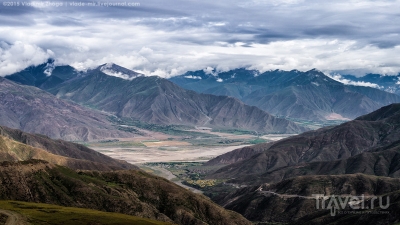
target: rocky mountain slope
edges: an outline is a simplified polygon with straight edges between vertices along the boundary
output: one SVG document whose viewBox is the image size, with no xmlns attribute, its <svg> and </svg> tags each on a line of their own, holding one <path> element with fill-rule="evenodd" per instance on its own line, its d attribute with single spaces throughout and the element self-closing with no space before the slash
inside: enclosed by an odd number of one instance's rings
<svg viewBox="0 0 400 225">
<path fill-rule="evenodd" d="M 0 150 L 6 155 L 0 159 L 2 161 L 7 160 L 18 160 L 39 159 L 66 166 L 76 169 L 86 169 L 109 170 L 136 169 L 139 168 L 124 161 L 114 159 L 84 146 L 79 144 L 74 143 L 61 140 L 54 140 L 42 135 L 27 133 L 20 130 L 8 128 L 9 127 L 0 126 L 0 138 L 5 145 Z M 72 163 L 69 162 L 81 162 L 78 166 Z M 84 166 L 85 162 L 92 166 Z"/>
<path fill-rule="evenodd" d="M 332 79 L 316 69 L 305 72 L 295 70 L 291 71 L 280 71 L 282 70 L 269 71 L 259 74 L 256 70 L 236 69 L 227 72 L 207 74 L 203 71 L 188 72 L 180 76 L 169 79 L 184 88 L 203 93 L 236 97 L 247 104 L 256 106 L 276 116 L 305 120 L 318 121 L 352 119 L 371 112 L 385 105 L 400 102 L 399 96 L 380 90 L 368 87 L 345 85 Z"/>
<path fill-rule="evenodd" d="M 202 195 L 198 195 L 162 178 L 153 176 L 138 170 L 109 172 L 87 171 L 78 173 L 67 168 L 41 161 L 30 161 L 26 162 L 6 162 L 0 163 L 0 200 L 16 200 L 47 203 L 65 206 L 71 206 L 111 212 L 116 212 L 185 225 L 202 225 L 206 224 L 223 225 L 239 224 L 243 225 L 251 223 L 238 214 L 224 209 Z"/>
<path fill-rule="evenodd" d="M 378 147 L 348 158 L 332 161 L 323 161 L 304 163 L 284 167 L 280 168 L 260 174 L 254 174 L 244 177 L 239 177 L 230 181 L 233 182 L 243 184 L 255 184 L 277 182 L 287 179 L 299 176 L 312 175 L 324 175 L 347 174 L 363 173 L 363 174 L 388 177 L 400 178 L 400 164 L 398 163 L 400 160 L 400 141 L 395 142 L 383 147 Z"/>
<path fill-rule="evenodd" d="M 400 104 L 392 104 L 366 115 L 359 117 L 354 120 L 335 127 L 328 127 L 294 136 L 279 141 L 242 148 L 216 158 L 205 165 L 220 165 L 226 163 L 233 163 L 208 176 L 210 178 L 231 179 L 226 181 L 229 187 L 235 186 L 240 187 L 224 196 L 213 193 L 213 189 L 209 190 L 213 199 L 226 208 L 239 212 L 249 220 L 267 223 L 312 224 L 392 224 L 400 221 L 400 214 L 396 212 L 400 207 L 400 188 L 399 184 L 400 172 Z M 357 210 L 351 209 L 348 204 L 343 205 L 347 208 L 339 209 L 351 213 L 331 216 L 331 210 L 327 209 L 316 208 L 316 199 L 311 194 L 339 195 L 346 196 L 352 195 L 381 196 L 389 196 L 390 201 L 389 208 L 382 209 L 378 208 L 369 213 L 368 208 Z M 371 196 L 357 204 L 371 205 Z M 214 192 L 220 189 L 224 191 L 220 186 L 216 186 Z"/>
<path fill-rule="evenodd" d="M 378 222 L 380 224 L 390 224 L 399 219 L 399 215 L 393 214 L 386 214 L 378 215 L 363 213 L 348 215 L 343 215 L 330 216 L 330 209 L 322 209 L 321 201 L 316 209 L 316 199 L 312 195 L 317 194 L 342 196 L 383 196 L 400 190 L 400 180 L 391 178 L 363 175 L 365 174 L 353 174 L 351 175 L 319 176 L 301 176 L 289 179 L 276 183 L 245 187 L 238 190 L 225 197 L 220 203 L 226 208 L 240 213 L 252 221 L 261 221 L 274 223 L 307 224 L 327 224 L 328 222 L 344 224 L 374 224 Z M 400 206 L 393 196 L 390 200 L 391 205 L 388 210 L 393 211 Z M 364 205 L 370 207 L 370 203 L 367 197 Z M 352 211 L 352 209 L 346 204 L 346 211 Z M 377 199 L 376 201 L 376 210 L 380 210 Z M 327 199 L 325 205 L 328 205 L 330 199 Z"/>
<path fill-rule="evenodd" d="M 262 144 L 246 148 L 252 148 L 254 154 L 249 154 L 247 160 L 237 161 L 242 158 L 240 149 L 214 159 L 214 162 L 208 162 L 214 164 L 228 160 L 237 162 L 222 168 L 210 177 L 238 178 L 252 174 L 262 174 L 273 171 L 277 169 L 289 166 L 297 166 L 303 163 L 318 162 L 326 162 L 347 159 L 365 152 L 372 151 L 376 148 L 391 144 L 399 140 L 400 134 L 400 104 L 393 104 L 382 108 L 374 112 L 338 126 L 323 128 L 287 138 L 273 143 Z M 236 151 L 238 154 L 237 158 L 234 156 Z"/>
<path fill-rule="evenodd" d="M 0 77 L 0 125 L 23 130 L 24 132 L 39 133 L 54 138 L 61 138 L 65 140 L 84 141 L 99 139 L 119 137 L 131 137 L 133 134 L 121 131 L 108 120 L 106 114 L 86 108 L 74 103 L 59 99 L 52 95 L 35 87 L 20 85 Z"/>
<path fill-rule="evenodd" d="M 118 77 L 108 75 L 101 71 L 101 67 L 87 72 L 85 76 L 69 80 L 56 87 L 48 90 L 59 98 L 71 100 L 83 105 L 106 111 L 120 117 L 124 117 L 150 123 L 161 124 L 172 124 L 204 126 L 219 128 L 236 128 L 248 130 L 254 130 L 267 133 L 299 133 L 305 131 L 306 129 L 292 122 L 282 119 L 277 118 L 256 107 L 249 106 L 232 97 L 217 96 L 204 94 L 199 94 L 193 91 L 186 90 L 165 79 L 158 77 L 140 77 L 130 80 L 122 79 Z"/>
</svg>

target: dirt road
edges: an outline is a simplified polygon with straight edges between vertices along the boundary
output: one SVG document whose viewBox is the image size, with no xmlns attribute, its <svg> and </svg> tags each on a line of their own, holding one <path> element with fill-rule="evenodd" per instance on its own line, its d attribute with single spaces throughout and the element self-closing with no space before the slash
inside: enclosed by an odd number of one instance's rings
<svg viewBox="0 0 400 225">
<path fill-rule="evenodd" d="M 163 174 L 160 176 L 165 178 L 184 188 L 193 191 L 191 192 L 202 194 L 203 192 L 199 190 L 188 186 L 183 184 L 180 180 L 178 181 L 172 181 L 172 179 L 177 178 L 173 173 L 168 170 L 164 168 L 158 167 L 152 167 L 152 169 L 157 170 Z"/>
<path fill-rule="evenodd" d="M 25 219 L 22 215 L 12 211 L 0 209 L 0 214 L 2 214 L 8 216 L 7 220 L 5 224 L 6 225 L 27 225 L 30 223 L 27 223 Z"/>
</svg>

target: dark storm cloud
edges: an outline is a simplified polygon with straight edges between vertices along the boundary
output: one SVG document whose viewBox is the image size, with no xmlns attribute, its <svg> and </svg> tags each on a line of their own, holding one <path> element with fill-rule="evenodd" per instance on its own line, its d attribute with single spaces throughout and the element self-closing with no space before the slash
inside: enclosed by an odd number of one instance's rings
<svg viewBox="0 0 400 225">
<path fill-rule="evenodd" d="M 4 27 L 7 26 L 7 27 L 11 26 L 15 27 L 26 26 L 31 26 L 35 24 L 35 22 L 28 17 L 24 17 L 22 16 L 17 19 L 18 18 L 12 18 L 5 16 L 0 16 L 0 27 Z"/>
<path fill-rule="evenodd" d="M 400 41 L 399 40 L 395 41 L 397 40 L 387 40 L 389 41 L 381 40 L 373 40 L 370 42 L 371 44 L 383 49 L 388 48 L 392 48 L 396 46 L 400 45 Z"/>
<path fill-rule="evenodd" d="M 32 18 L 35 14 L 39 12 L 38 10 L 33 7 L 11 6 L 4 6 L 1 1 L 0 10 L 0 26 L 30 26 L 35 24 L 35 23 L 32 19 Z"/>
<path fill-rule="evenodd" d="M 345 36 L 357 34 L 360 29 L 359 27 L 350 25 L 342 24 L 335 24 L 333 25 L 326 25 L 322 27 L 318 27 L 310 29 L 305 29 L 304 33 L 308 36 L 337 36 L 337 37 L 341 36 Z"/>
<path fill-rule="evenodd" d="M 269 43 L 273 41 L 284 40 L 289 40 L 299 38 L 299 36 L 294 34 L 288 33 L 279 33 L 276 31 L 270 30 L 272 31 L 265 31 L 261 32 L 258 34 L 254 35 L 254 38 L 255 42 L 260 43 Z"/>
<path fill-rule="evenodd" d="M 164 17 L 168 16 L 173 17 L 178 17 L 185 16 L 185 13 L 172 10 L 167 10 L 154 7 L 145 7 L 147 6 L 139 7 L 104 7 L 101 6 L 97 7 L 88 7 L 77 9 L 81 12 L 87 13 L 96 18 L 112 18 L 116 19 L 133 18 L 143 18 Z M 73 10 L 76 12 L 77 8 Z"/>
<path fill-rule="evenodd" d="M 40 11 L 33 7 L 18 5 L 20 6 L 5 6 L 3 1 L 2 3 L 1 1 L 0 10 L 0 15 L 3 16 L 10 16 L 14 17 L 28 14 L 32 14 L 37 13 Z M 10 4 L 16 3 L 14 2 L 10 2 Z"/>
<path fill-rule="evenodd" d="M 181 3 L 173 6 L 176 11 L 185 12 L 186 19 L 176 20 L 161 20 L 152 18 L 148 20 L 144 19 L 140 23 L 154 28 L 158 30 L 174 31 L 182 29 L 199 28 L 207 28 L 207 30 L 216 34 L 221 34 L 221 38 L 214 41 L 226 41 L 226 34 L 237 35 L 236 39 L 241 42 L 268 43 L 272 41 L 287 40 L 291 40 L 320 37 L 327 38 L 336 38 L 360 41 L 360 43 L 371 44 L 381 48 L 393 47 L 398 45 L 397 37 L 383 39 L 381 37 L 389 33 L 400 33 L 400 26 L 389 26 L 394 23 L 396 24 L 400 23 L 397 12 L 380 11 L 379 8 L 374 12 L 370 11 L 374 9 L 362 7 L 353 9 L 330 8 L 322 3 L 321 6 L 315 5 L 311 8 L 304 4 L 287 5 L 283 7 L 271 5 L 269 6 L 261 5 L 250 10 L 230 4 L 226 1 L 213 4 L 209 2 L 203 5 L 199 4 L 192 8 L 188 8 L 189 3 Z M 225 24 L 222 26 L 210 26 L 210 23 L 220 23 Z M 167 17 L 167 14 L 160 11 L 158 14 L 161 17 Z M 238 35 L 251 34 L 252 38 L 247 37 L 243 38 Z M 203 43 L 202 41 L 197 40 L 193 40 L 192 43 Z M 175 19 L 184 16 L 176 14 Z"/>
<path fill-rule="evenodd" d="M 16 17 L 27 14 L 34 18 L 46 12 L 48 24 L 56 26 L 83 26 L 88 19 L 112 19 L 116 20 L 137 19 L 136 24 L 143 25 L 155 30 L 176 31 L 194 28 L 202 28 L 207 32 L 221 35 L 220 40 L 214 35 L 214 42 L 219 41 L 226 41 L 225 33 L 238 36 L 231 39 L 243 42 L 264 43 L 280 40 L 290 40 L 320 37 L 337 38 L 357 40 L 383 48 L 398 46 L 398 37 L 388 38 L 381 38 L 385 33 L 400 33 L 400 26 L 395 25 L 391 29 L 382 32 L 381 26 L 400 23 L 398 12 L 384 12 L 379 10 L 372 12 L 373 8 L 367 8 L 362 6 L 358 9 L 341 9 L 339 4 L 331 6 L 327 3 L 318 5 L 313 1 L 295 4 L 288 4 L 297 1 L 274 1 L 270 4 L 266 1 L 251 1 L 247 4 L 243 1 L 207 1 L 175 0 L 171 1 L 149 0 L 139 2 L 140 6 L 136 7 L 121 7 L 87 6 L 94 1 L 78 1 L 87 5 L 85 6 L 73 6 L 71 1 L 63 1 L 63 7 L 42 8 L 26 7 L 10 7 L 0 6 L 1 16 Z M 28 20 L 13 20 L 7 25 L 35 25 Z M 239 36 L 250 33 L 252 38 Z M 193 40 L 192 43 L 202 43 L 202 40 Z M 220 23 L 224 26 L 213 26 L 213 23 Z M 80 18 L 71 19 L 76 16 Z"/>
<path fill-rule="evenodd" d="M 77 26 L 81 27 L 86 25 L 83 22 L 70 17 L 55 17 L 48 20 L 48 24 L 55 26 L 63 27 L 66 26 Z"/>
</svg>

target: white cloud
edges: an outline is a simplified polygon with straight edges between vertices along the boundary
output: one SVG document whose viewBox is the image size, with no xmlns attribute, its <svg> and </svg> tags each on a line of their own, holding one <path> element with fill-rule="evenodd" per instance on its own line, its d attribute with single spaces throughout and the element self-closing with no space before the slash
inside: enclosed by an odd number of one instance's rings
<svg viewBox="0 0 400 225">
<path fill-rule="evenodd" d="M 52 57 L 54 53 L 49 50 L 44 50 L 34 44 L 30 44 L 24 43 L 20 41 L 17 41 L 10 45 L 4 42 L 1 42 L 0 55 L 0 76 L 3 76 L 18 72 L 32 65 L 38 65 L 46 62 L 48 58 Z"/>
<path fill-rule="evenodd" d="M 285 70 L 297 69 L 303 71 L 317 68 L 323 71 L 352 70 L 362 69 L 366 73 L 395 74 L 400 71 L 400 67 L 393 63 L 387 63 L 394 59 L 396 55 L 400 54 L 400 47 L 381 49 L 374 46 L 366 46 L 361 48 L 351 49 L 357 44 L 353 41 L 341 41 L 337 40 L 313 39 L 285 41 L 278 41 L 266 44 L 255 44 L 253 48 L 241 47 L 233 47 L 207 46 L 184 43 L 176 43 L 172 45 L 154 43 L 149 47 L 143 48 L 141 44 L 128 47 L 117 48 L 111 39 L 102 36 L 89 38 L 92 43 L 88 43 L 90 50 L 84 53 L 70 49 L 66 43 L 65 37 L 59 36 L 60 46 L 54 46 L 53 53 L 45 51 L 37 46 L 41 41 L 39 35 L 33 44 L 20 42 L 14 47 L 19 53 L 11 53 L 7 50 L 2 50 L 2 60 L 1 65 L 3 69 L 1 73 L 3 76 L 23 69 L 31 64 L 36 65 L 42 63 L 50 56 L 54 56 L 59 64 L 69 64 L 79 70 L 84 70 L 97 67 L 108 62 L 112 62 L 127 68 L 149 75 L 158 75 L 164 77 L 169 77 L 179 75 L 189 71 L 204 69 L 206 73 L 216 76 L 221 72 L 241 67 L 257 70 L 261 72 L 278 69 Z M 90 42 L 85 37 L 75 36 L 68 37 L 77 40 L 82 43 Z M 129 42 L 130 38 L 120 37 L 122 43 Z M 103 46 L 98 49 L 95 45 Z M 22 45 L 29 46 L 23 49 Z"/>
<path fill-rule="evenodd" d="M 326 73 L 329 77 L 337 81 L 346 85 L 362 86 L 376 88 L 380 89 L 384 87 L 382 87 L 377 84 L 368 82 L 360 81 L 353 81 L 346 79 L 342 78 L 342 76 L 338 74 L 331 75 L 327 73 Z"/>
<path fill-rule="evenodd" d="M 54 62 L 52 63 L 47 63 L 47 65 L 46 65 L 44 73 L 48 76 L 51 76 L 52 72 L 55 68 L 55 66 Z"/>
<path fill-rule="evenodd" d="M 204 69 L 203 70 L 205 73 L 210 75 L 217 76 L 218 74 L 214 68 L 209 66 L 208 66 Z"/>
<path fill-rule="evenodd" d="M 219 82 L 223 82 L 223 79 L 219 78 L 215 81 Z"/>
<path fill-rule="evenodd" d="M 133 10 L 112 8 L 92 8 L 88 7 L 44 8 L 23 19 L 31 19 L 34 23 L 30 26 L 22 27 L 0 24 L 0 39 L 14 44 L 19 53 L 10 54 L 8 48 L 1 47 L 1 75 L 12 73 L 32 64 L 36 65 L 43 62 L 50 56 L 55 56 L 57 64 L 69 64 L 80 70 L 96 67 L 108 62 L 113 62 L 127 68 L 149 75 L 157 75 L 168 77 L 182 74 L 188 71 L 205 69 L 206 73 L 216 75 L 220 72 L 241 67 L 263 71 L 276 69 L 287 70 L 297 69 L 303 71 L 315 68 L 324 71 L 336 71 L 340 70 L 357 71 L 362 75 L 366 73 L 397 74 L 400 70 L 400 63 L 396 60 L 400 54 L 399 27 L 394 23 L 398 18 L 399 1 L 345 1 L 321 2 L 305 0 L 278 0 L 228 1 L 216 1 L 206 0 L 202 2 L 179 0 L 172 6 L 160 4 L 162 0 L 147 0 L 146 11 L 140 11 L 145 8 L 138 7 Z M 264 20 L 267 9 L 269 21 Z M 23 45 L 32 46 L 24 50 Z"/>
<path fill-rule="evenodd" d="M 192 79 L 197 79 L 201 80 L 202 78 L 199 76 L 187 75 L 189 76 L 184 76 L 185 78 Z"/>
</svg>

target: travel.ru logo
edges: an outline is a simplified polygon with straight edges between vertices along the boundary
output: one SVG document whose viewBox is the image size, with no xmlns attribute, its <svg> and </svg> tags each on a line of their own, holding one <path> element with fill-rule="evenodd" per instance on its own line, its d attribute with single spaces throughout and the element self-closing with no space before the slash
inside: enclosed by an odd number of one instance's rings
<svg viewBox="0 0 400 225">
<path fill-rule="evenodd" d="M 382 209 L 386 209 L 390 206 L 390 201 L 389 196 L 386 197 L 386 201 L 384 205 L 384 197 L 382 196 L 379 197 L 375 196 L 363 196 L 365 195 L 357 196 L 353 196 L 349 195 L 345 196 L 336 196 L 334 195 L 326 196 L 323 194 L 314 194 L 312 195 L 316 200 L 316 209 L 330 209 L 331 213 L 331 216 L 335 216 L 337 214 L 337 210 L 351 209 L 356 210 L 373 209 L 377 208 Z M 377 205 L 375 205 L 379 202 L 378 208 Z"/>
</svg>

